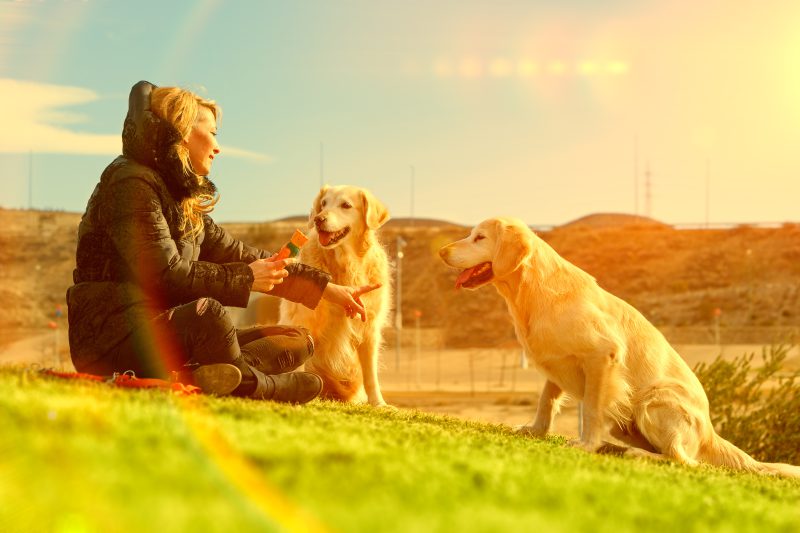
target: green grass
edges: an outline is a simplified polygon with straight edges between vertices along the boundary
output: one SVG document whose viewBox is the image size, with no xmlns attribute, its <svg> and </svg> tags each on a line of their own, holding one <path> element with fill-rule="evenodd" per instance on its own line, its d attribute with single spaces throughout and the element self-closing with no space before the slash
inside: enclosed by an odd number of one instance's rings
<svg viewBox="0 0 800 533">
<path fill-rule="evenodd" d="M 230 398 L 180 397 L 159 391 L 132 391 L 95 383 L 62 380 L 20 370 L 0 369 L 0 531 L 112 532 L 117 531 L 272 531 L 315 529 L 335 531 L 593 531 L 799 531 L 800 527 L 800 482 L 706 468 L 690 469 L 675 465 L 589 454 L 567 447 L 563 439 L 537 440 L 516 436 L 508 428 L 407 411 L 396 412 L 318 401 L 298 407 Z"/>
</svg>

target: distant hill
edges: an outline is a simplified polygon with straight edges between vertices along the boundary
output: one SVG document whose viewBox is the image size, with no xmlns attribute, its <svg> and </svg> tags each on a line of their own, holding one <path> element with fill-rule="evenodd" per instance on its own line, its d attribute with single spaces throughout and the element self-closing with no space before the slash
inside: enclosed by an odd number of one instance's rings
<svg viewBox="0 0 800 533">
<path fill-rule="evenodd" d="M 593 228 L 616 228 L 626 226 L 647 226 L 654 227 L 669 228 L 670 226 L 647 217 L 636 215 L 613 213 L 599 213 L 585 216 L 574 220 L 560 226 L 560 228 L 576 228 L 580 227 Z"/>
<path fill-rule="evenodd" d="M 392 218 L 387 222 L 386 227 L 402 228 L 409 227 L 411 228 L 419 226 L 421 227 L 438 228 L 450 227 L 455 228 L 466 228 L 467 226 L 447 221 L 437 219 L 423 218 L 415 218 L 402 217 L 398 218 Z"/>
<path fill-rule="evenodd" d="M 677 229 L 653 220 L 613 214 L 594 214 L 538 234 L 566 258 L 593 275 L 603 287 L 631 303 L 666 332 L 689 331 L 695 340 L 711 341 L 715 309 L 721 309 L 720 323 L 728 335 L 764 342 L 783 340 L 800 330 L 800 226 L 787 224 L 773 229 L 744 226 L 727 229 Z M 415 310 L 421 311 L 420 327 L 438 330 L 446 343 L 453 346 L 482 346 L 514 342 L 512 326 L 503 301 L 491 286 L 476 291 L 454 290 L 455 273 L 438 259 L 438 248 L 466 235 L 469 228 L 440 220 L 396 219 L 381 229 L 380 235 L 390 257 L 395 260 L 397 235 L 407 242 L 402 262 L 403 282 L 402 307 L 406 328 L 415 325 Z M 0 299 L 0 336 L 24 328 L 44 328 L 52 318 L 57 305 L 64 305 L 64 292 L 71 283 L 77 226 L 81 214 L 73 213 L 0 209 Z M 298 216 L 271 222 L 221 224 L 233 234 L 251 244 L 276 250 L 306 218 Z M 277 315 L 276 301 L 266 315 L 274 320 Z"/>
<path fill-rule="evenodd" d="M 412 218 L 406 217 L 396 218 L 392 217 L 386 224 L 387 227 L 408 227 L 418 226 L 433 227 L 456 226 L 465 227 L 462 225 L 437 219 L 423 218 Z M 273 222 L 282 223 L 292 223 L 299 226 L 307 224 L 308 219 L 308 215 L 295 215 L 274 220 Z"/>
</svg>

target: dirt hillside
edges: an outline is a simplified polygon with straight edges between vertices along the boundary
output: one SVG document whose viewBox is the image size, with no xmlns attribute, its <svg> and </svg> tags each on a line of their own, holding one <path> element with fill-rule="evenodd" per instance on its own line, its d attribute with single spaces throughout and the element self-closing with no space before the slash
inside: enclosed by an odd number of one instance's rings
<svg viewBox="0 0 800 533">
<path fill-rule="evenodd" d="M 791 342 L 800 328 L 800 224 L 787 224 L 777 228 L 738 227 L 731 229 L 677 229 L 655 221 L 627 216 L 602 214 L 589 216 L 539 234 L 559 253 L 597 278 L 599 284 L 637 307 L 643 314 L 669 335 L 710 340 L 715 322 L 715 309 L 720 308 L 719 323 L 724 334 L 739 342 Z M 436 253 L 442 245 L 468 234 L 469 228 L 432 220 L 391 221 L 380 232 L 390 257 L 396 257 L 398 236 L 406 242 L 402 264 L 402 306 L 405 328 L 418 324 L 446 346 L 496 346 L 514 342 L 512 327 L 503 302 L 491 286 L 477 291 L 454 291 L 455 272 L 442 265 Z M 28 331 L 44 328 L 55 318 L 57 306 L 64 306 L 64 294 L 71 281 L 79 214 L 72 213 L 0 209 L 0 342 L 8 342 Z M 276 250 L 302 222 L 301 218 L 270 222 L 223 224 L 230 232 L 249 243 Z M 266 317 L 276 318 L 276 304 L 267 304 Z"/>
</svg>

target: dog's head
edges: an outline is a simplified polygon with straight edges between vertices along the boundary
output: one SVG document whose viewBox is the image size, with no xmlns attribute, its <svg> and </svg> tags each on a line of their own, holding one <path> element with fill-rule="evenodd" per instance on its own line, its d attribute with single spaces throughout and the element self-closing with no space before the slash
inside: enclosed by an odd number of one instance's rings
<svg viewBox="0 0 800 533">
<path fill-rule="evenodd" d="M 314 201 L 309 218 L 309 228 L 316 228 L 320 244 L 323 248 L 332 249 L 354 238 L 360 241 L 364 234 L 368 231 L 375 230 L 384 224 L 389 218 L 388 210 L 372 193 L 365 189 L 346 185 L 338 186 L 326 186 L 322 187 Z"/>
<path fill-rule="evenodd" d="M 531 238 L 532 232 L 523 222 L 515 219 L 494 218 L 486 220 L 474 227 L 468 237 L 442 247 L 439 251 L 440 256 L 447 265 L 463 270 L 456 280 L 456 288 L 464 287 L 470 289 L 475 289 L 497 279 L 501 279 L 515 271 L 530 254 L 532 250 Z"/>
</svg>

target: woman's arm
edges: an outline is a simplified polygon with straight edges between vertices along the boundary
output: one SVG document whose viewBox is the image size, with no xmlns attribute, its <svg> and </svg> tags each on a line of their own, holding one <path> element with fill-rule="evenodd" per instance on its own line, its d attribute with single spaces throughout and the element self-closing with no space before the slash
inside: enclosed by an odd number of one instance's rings
<svg viewBox="0 0 800 533">
<path fill-rule="evenodd" d="M 285 267 L 286 276 L 278 283 L 274 284 L 272 288 L 264 292 L 271 295 L 284 298 L 301 304 L 311 309 L 316 308 L 330 284 L 331 278 L 330 274 L 316 268 L 293 261 Z M 261 261 L 269 262 L 269 259 Z M 288 260 L 279 260 L 283 262 Z M 251 268 L 255 266 L 251 264 Z"/>
<path fill-rule="evenodd" d="M 248 264 L 258 259 L 265 259 L 271 256 L 271 252 L 247 245 L 216 224 L 207 214 L 204 218 L 204 229 L 205 233 L 203 242 L 201 246 L 200 260 L 218 263 L 243 262 Z"/>
<path fill-rule="evenodd" d="M 366 308 L 360 298 L 364 294 L 381 287 L 381 283 L 357 287 L 343 286 L 330 283 L 326 288 L 323 295 L 324 299 L 343 308 L 346 315 L 350 318 L 354 318 L 359 314 L 363 323 L 366 321 Z"/>
<path fill-rule="evenodd" d="M 331 278 L 329 274 L 311 266 L 290 261 L 281 261 L 275 262 L 272 253 L 245 244 L 232 236 L 224 229 L 216 225 L 210 217 L 205 216 L 205 234 L 200 257 L 201 260 L 216 261 L 243 261 L 248 263 L 254 275 L 253 291 L 261 292 L 294 301 L 314 310 L 322 298 Z"/>
<path fill-rule="evenodd" d="M 253 279 L 253 271 L 243 261 L 224 264 L 202 261 L 190 261 L 181 257 L 164 216 L 160 197 L 153 185 L 147 179 L 133 176 L 110 181 L 101 207 L 111 240 L 120 255 L 128 266 L 132 278 L 152 296 L 164 300 L 167 305 L 188 301 L 202 297 L 211 297 L 226 305 L 245 307 L 247 304 Z"/>
</svg>

